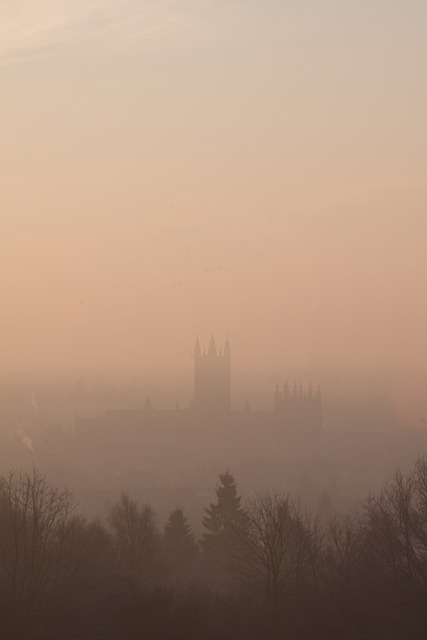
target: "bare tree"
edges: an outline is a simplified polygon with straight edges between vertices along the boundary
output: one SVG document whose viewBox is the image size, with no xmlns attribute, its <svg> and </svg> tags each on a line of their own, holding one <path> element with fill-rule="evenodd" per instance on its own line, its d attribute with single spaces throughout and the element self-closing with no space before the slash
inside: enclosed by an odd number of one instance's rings
<svg viewBox="0 0 427 640">
<path fill-rule="evenodd" d="M 271 611 L 278 610 L 286 611 L 292 617 L 297 615 L 302 593 L 307 584 L 316 582 L 316 570 L 321 542 L 317 521 L 309 517 L 299 506 L 288 497 L 270 493 L 258 495 L 248 502 L 245 511 L 245 526 L 241 532 L 235 555 L 235 574 L 241 585 L 254 601 L 261 602 Z"/>
<path fill-rule="evenodd" d="M 427 593 L 427 462 L 420 457 L 412 473 L 406 474 L 397 471 L 391 483 L 386 484 L 382 492 L 377 496 L 370 497 L 365 509 L 364 530 L 366 543 L 373 555 L 377 560 L 384 576 L 391 578 L 396 582 L 409 585 L 425 597 Z"/>
<path fill-rule="evenodd" d="M 124 570 L 134 573 L 148 582 L 157 581 L 161 572 L 160 552 L 161 536 L 155 521 L 155 515 L 153 510 L 148 504 L 141 507 L 126 494 L 122 493 L 120 501 L 113 506 L 110 512 L 108 521 L 113 536 L 114 546 L 119 563 Z"/>
<path fill-rule="evenodd" d="M 360 561 L 361 547 L 361 539 L 359 522 L 356 516 L 345 515 L 347 516 L 336 516 L 333 520 L 328 523 L 325 554 L 330 578 L 342 594 L 348 594 Z"/>
<path fill-rule="evenodd" d="M 81 536 L 82 520 L 73 516 L 74 502 L 72 496 L 67 490 L 58 488 L 51 484 L 34 468 L 32 472 L 21 473 L 11 472 L 8 476 L 0 478 L 0 579 L 4 589 L 15 598 L 29 606 L 38 598 L 58 588 L 76 569 L 81 548 L 77 541 Z"/>
</svg>

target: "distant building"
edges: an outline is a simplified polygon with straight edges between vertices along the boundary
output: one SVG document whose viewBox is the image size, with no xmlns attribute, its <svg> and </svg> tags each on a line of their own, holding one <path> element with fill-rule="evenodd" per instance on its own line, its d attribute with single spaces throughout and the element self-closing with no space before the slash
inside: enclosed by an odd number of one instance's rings
<svg viewBox="0 0 427 640">
<path fill-rule="evenodd" d="M 274 400 L 274 412 L 278 419 L 285 425 L 289 427 L 300 428 L 316 428 L 318 429 L 322 427 L 322 403 L 320 385 L 314 393 L 311 382 L 306 392 L 300 384 L 298 388 L 295 382 L 292 391 L 286 382 L 282 391 L 277 383 Z"/>
<path fill-rule="evenodd" d="M 223 350 L 217 348 L 212 334 L 208 351 L 201 349 L 199 339 L 197 338 L 194 351 L 194 409 L 205 414 L 218 415 L 231 413 L 231 351 L 228 337 Z M 303 429 L 322 429 L 322 404 L 320 386 L 314 391 L 311 382 L 305 390 L 300 382 L 299 387 L 295 382 L 291 391 L 287 382 L 281 390 L 277 383 L 274 398 L 274 407 L 271 415 L 272 419 L 288 428 Z"/>
<path fill-rule="evenodd" d="M 231 354 L 229 342 L 227 338 L 223 352 L 217 351 L 213 335 L 212 335 L 208 351 L 202 353 L 199 341 L 197 338 L 194 353 L 194 408 L 198 411 L 206 411 L 218 413 L 227 412 L 231 411 L 231 385 L 230 366 Z"/>
<path fill-rule="evenodd" d="M 199 339 L 196 340 L 194 351 L 194 397 L 189 407 L 184 409 L 177 407 L 172 410 L 154 408 L 147 397 L 145 405 L 138 410 L 114 410 L 96 418 L 81 418 L 76 421 L 77 432 L 88 430 L 103 430 L 123 433 L 127 426 L 137 433 L 140 429 L 146 436 L 149 432 L 152 437 L 159 438 L 194 428 L 199 432 L 205 429 L 225 429 L 235 435 L 245 433 L 250 437 L 251 429 L 258 433 L 261 428 L 266 434 L 276 432 L 299 434 L 303 437 L 320 435 L 323 427 L 322 412 L 322 401 L 320 387 L 314 391 L 311 384 L 304 390 L 301 383 L 293 385 L 292 391 L 286 383 L 281 390 L 277 383 L 272 409 L 268 411 L 251 410 L 248 404 L 239 410 L 231 410 L 231 350 L 228 337 L 223 348 L 218 350 L 212 335 L 208 350 L 202 350 Z"/>
</svg>

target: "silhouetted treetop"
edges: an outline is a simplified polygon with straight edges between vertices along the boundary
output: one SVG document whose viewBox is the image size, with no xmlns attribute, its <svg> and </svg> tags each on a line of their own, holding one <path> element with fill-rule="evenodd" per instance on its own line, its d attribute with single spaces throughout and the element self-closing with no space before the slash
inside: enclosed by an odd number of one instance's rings
<svg viewBox="0 0 427 640">
<path fill-rule="evenodd" d="M 165 526 L 163 540 L 166 553 L 176 559 L 185 559 L 194 555 L 197 549 L 197 545 L 190 526 L 182 508 L 178 507 L 172 511 Z"/>
<path fill-rule="evenodd" d="M 231 473 L 228 470 L 218 476 L 220 481 L 216 488 L 216 493 L 217 499 L 216 503 L 211 503 L 203 519 L 203 525 L 206 530 L 203 535 L 202 544 L 205 550 L 213 549 L 218 550 L 227 550 L 232 542 L 236 529 L 240 528 L 244 521 L 244 512 L 241 506 L 241 499 L 237 492 L 237 485 Z"/>
</svg>

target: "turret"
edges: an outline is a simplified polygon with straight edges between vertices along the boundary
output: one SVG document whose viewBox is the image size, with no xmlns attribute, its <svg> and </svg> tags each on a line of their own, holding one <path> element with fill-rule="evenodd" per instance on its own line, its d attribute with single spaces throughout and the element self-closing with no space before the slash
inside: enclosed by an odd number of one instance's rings
<svg viewBox="0 0 427 640">
<path fill-rule="evenodd" d="M 199 341 L 196 341 L 195 352 L 194 384 L 195 396 L 195 410 L 209 411 L 213 414 L 230 411 L 230 345 L 227 338 L 224 349 L 217 350 L 213 334 L 212 334 L 207 354 L 205 351 L 201 352 Z"/>
<path fill-rule="evenodd" d="M 212 332 L 209 348 L 208 355 L 211 356 L 215 356 L 217 355 L 215 343 L 213 334 Z"/>
<path fill-rule="evenodd" d="M 274 411 L 280 418 L 284 425 L 297 431 L 312 430 L 316 431 L 322 428 L 322 403 L 320 385 L 315 393 L 311 381 L 306 388 L 301 382 L 294 381 L 291 390 L 287 381 L 282 390 L 277 383 L 274 395 Z"/>
<path fill-rule="evenodd" d="M 230 345 L 228 335 L 226 341 L 224 348 L 224 355 L 226 358 L 230 359 L 231 353 Z"/>
</svg>

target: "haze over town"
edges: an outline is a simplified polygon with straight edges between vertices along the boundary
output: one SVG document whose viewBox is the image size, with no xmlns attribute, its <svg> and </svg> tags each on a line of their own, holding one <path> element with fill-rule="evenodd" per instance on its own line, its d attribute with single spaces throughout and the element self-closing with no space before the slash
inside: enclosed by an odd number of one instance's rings
<svg viewBox="0 0 427 640">
<path fill-rule="evenodd" d="M 427 4 L 421 1 L 203 0 L 0 0 L 0 286 L 0 634 L 13 640 L 28 638 L 213 639 L 425 638 L 427 627 L 422 606 L 426 596 L 427 310 L 427 227 L 426 38 Z M 288 546 L 278 550 L 279 563 L 271 567 L 263 554 L 277 529 Z M 51 514 L 39 531 L 40 512 Z"/>
</svg>

